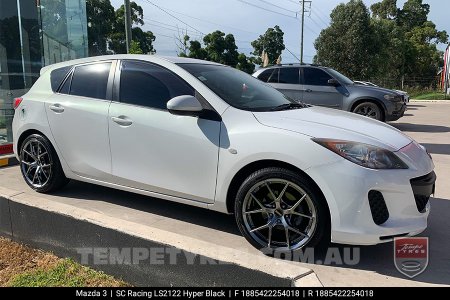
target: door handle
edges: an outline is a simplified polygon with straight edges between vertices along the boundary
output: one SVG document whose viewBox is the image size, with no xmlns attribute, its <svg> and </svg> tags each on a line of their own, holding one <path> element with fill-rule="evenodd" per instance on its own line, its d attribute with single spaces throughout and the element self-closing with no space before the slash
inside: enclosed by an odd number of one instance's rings
<svg viewBox="0 0 450 300">
<path fill-rule="evenodd" d="M 63 107 L 59 104 L 52 104 L 54 105 L 50 105 L 49 108 L 53 111 L 57 113 L 61 113 L 64 112 L 64 107 Z"/>
<path fill-rule="evenodd" d="M 305 90 L 303 91 L 309 93 L 313 92 L 311 89 L 307 89 Z"/>
<path fill-rule="evenodd" d="M 122 126 L 128 127 L 128 126 L 132 125 L 133 121 L 129 119 L 124 116 L 121 116 L 117 117 L 111 117 L 112 121 Z"/>
</svg>

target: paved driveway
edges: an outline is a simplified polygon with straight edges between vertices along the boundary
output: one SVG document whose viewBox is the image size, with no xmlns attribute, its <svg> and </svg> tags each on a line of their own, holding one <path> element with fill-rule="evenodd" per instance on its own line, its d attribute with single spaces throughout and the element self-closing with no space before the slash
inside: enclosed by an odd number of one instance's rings
<svg viewBox="0 0 450 300">
<path fill-rule="evenodd" d="M 450 187 L 448 178 L 450 177 L 450 102 L 448 103 L 411 103 L 405 117 L 391 124 L 405 132 L 427 147 L 433 156 L 438 177 L 436 198 L 432 199 L 432 209 L 429 221 L 429 228 L 421 235 L 430 237 L 430 263 L 427 270 L 413 280 L 408 280 L 394 268 L 392 243 L 373 246 L 361 247 L 361 262 L 355 267 L 341 267 L 306 264 L 301 265 L 313 269 L 325 286 L 417 286 L 433 284 L 441 284 L 450 285 Z M 250 251 L 256 251 L 240 236 L 233 217 L 201 209 L 92 185 L 73 181 L 63 190 L 53 195 L 43 195 L 46 199 L 78 207 L 85 208 L 116 218 L 175 232 L 181 234 L 225 246 Z M 21 177 L 18 167 L 0 169 L 0 186 L 27 193 L 34 194 L 26 185 Z M 333 245 L 342 249 L 345 245 Z"/>
</svg>

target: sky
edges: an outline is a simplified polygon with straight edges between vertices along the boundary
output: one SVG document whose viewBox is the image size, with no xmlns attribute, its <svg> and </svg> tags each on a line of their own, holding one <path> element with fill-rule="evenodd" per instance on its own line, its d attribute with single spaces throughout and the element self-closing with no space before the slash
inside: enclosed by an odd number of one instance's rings
<svg viewBox="0 0 450 300">
<path fill-rule="evenodd" d="M 175 38 L 181 30 L 187 30 L 192 39 L 201 40 L 201 36 L 217 30 L 234 34 L 239 51 L 248 55 L 253 49 L 250 43 L 264 33 L 268 28 L 277 25 L 285 32 L 284 39 L 287 48 L 282 55 L 283 63 L 297 62 L 300 55 L 300 47 L 301 25 L 300 18 L 296 18 L 296 12 L 301 11 L 301 6 L 298 0 L 169 0 L 133 0 L 143 7 L 145 24 L 142 30 L 150 30 L 157 36 L 154 45 L 158 55 L 177 55 L 177 50 Z M 312 0 L 310 12 L 306 14 L 305 20 L 304 43 L 304 62 L 311 62 L 315 54 L 314 43 L 321 30 L 327 27 L 330 20 L 329 16 L 332 10 L 340 3 L 349 2 L 345 0 Z M 430 4 L 431 9 L 429 17 L 437 26 L 438 30 L 446 30 L 450 35 L 450 0 L 425 0 L 424 2 Z M 117 8 L 125 1 L 122 0 L 111 0 L 112 5 Z M 381 0 L 363 0 L 368 6 Z M 397 0 L 398 6 L 403 6 L 405 0 Z M 439 49 L 445 50 L 446 45 L 438 45 Z"/>
</svg>

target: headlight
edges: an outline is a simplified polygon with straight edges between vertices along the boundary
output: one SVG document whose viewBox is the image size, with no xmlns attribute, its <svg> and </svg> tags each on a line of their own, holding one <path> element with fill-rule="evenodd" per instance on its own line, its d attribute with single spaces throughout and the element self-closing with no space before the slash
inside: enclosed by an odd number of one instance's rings
<svg viewBox="0 0 450 300">
<path fill-rule="evenodd" d="M 356 142 L 326 139 L 313 139 L 313 141 L 332 151 L 350 161 L 361 166 L 372 169 L 408 169 L 408 166 L 396 155 L 392 152 L 388 150 L 374 146 Z"/>
<path fill-rule="evenodd" d="M 389 101 L 398 102 L 404 101 L 403 100 L 403 95 L 395 95 L 391 94 L 388 94 L 384 95 L 384 98 Z"/>
</svg>

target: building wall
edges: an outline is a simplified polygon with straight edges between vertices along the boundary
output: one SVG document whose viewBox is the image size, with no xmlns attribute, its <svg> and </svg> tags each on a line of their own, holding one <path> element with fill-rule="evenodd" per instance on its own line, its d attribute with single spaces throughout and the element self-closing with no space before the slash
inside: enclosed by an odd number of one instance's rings
<svg viewBox="0 0 450 300">
<path fill-rule="evenodd" d="M 0 145 L 12 142 L 11 126 L 13 111 L 12 103 L 14 98 L 19 97 L 26 93 L 39 76 L 40 69 L 44 66 L 58 62 L 77 58 L 86 57 L 88 53 L 87 35 L 86 0 L 0 0 Z"/>
</svg>

